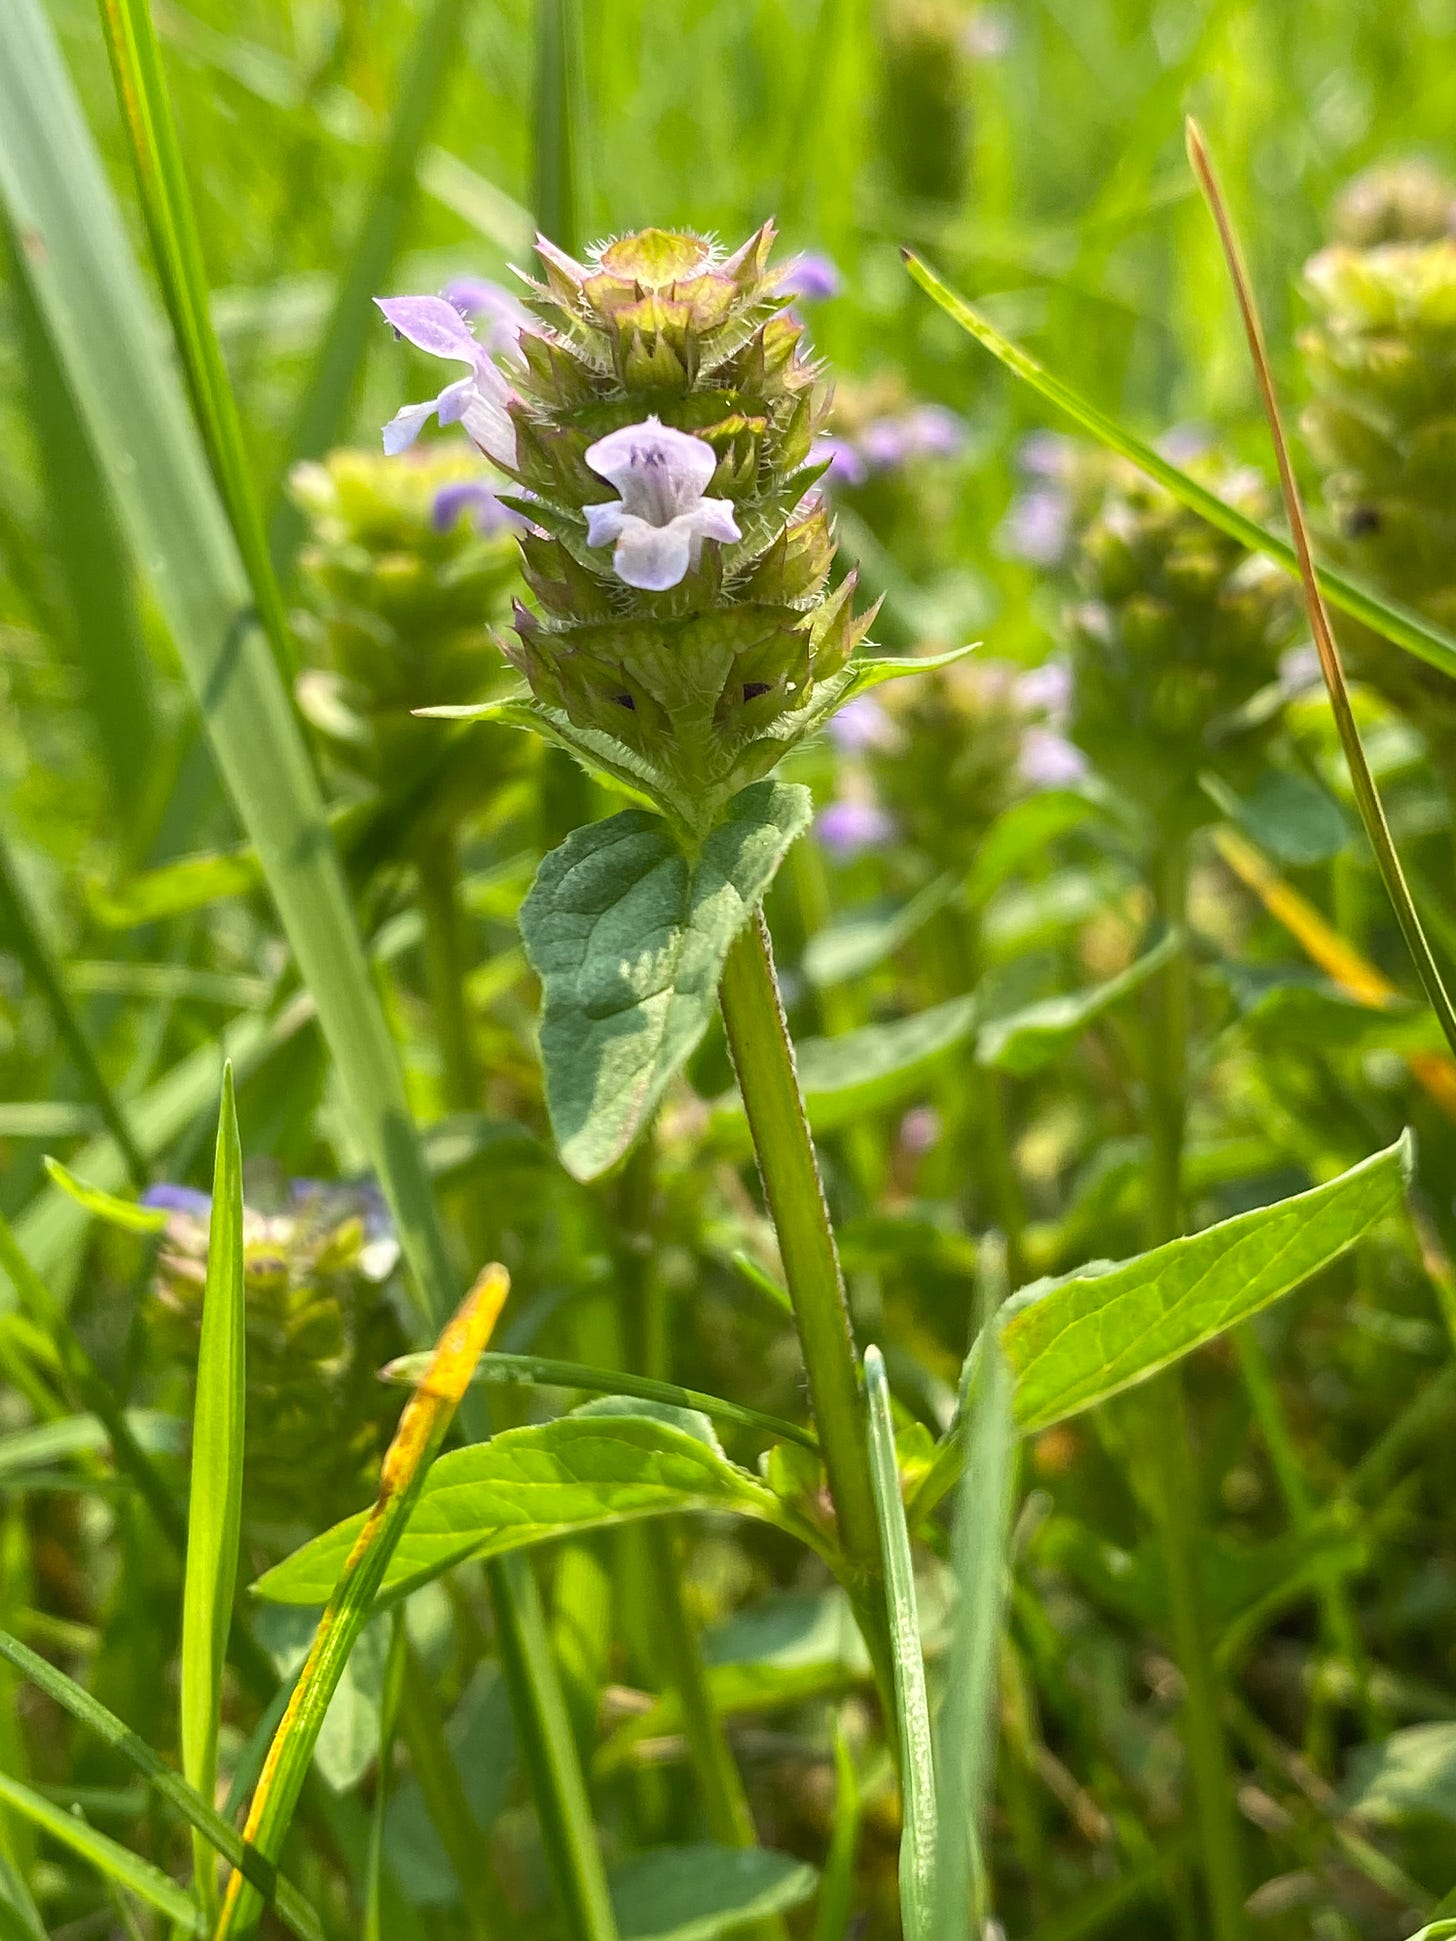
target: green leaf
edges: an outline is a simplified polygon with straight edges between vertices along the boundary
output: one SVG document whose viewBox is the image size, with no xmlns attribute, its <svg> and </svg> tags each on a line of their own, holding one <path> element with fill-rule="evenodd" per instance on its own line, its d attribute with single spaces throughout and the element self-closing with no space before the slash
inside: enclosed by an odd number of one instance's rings
<svg viewBox="0 0 1456 1941">
<path fill-rule="evenodd" d="M 808 1039 L 795 1048 L 799 1080 L 812 1129 L 820 1135 L 869 1113 L 889 1107 L 915 1091 L 949 1053 L 967 1042 L 975 1031 L 977 998 L 964 995 L 890 1023 L 862 1027 L 833 1037 Z M 735 1092 L 714 1103 L 713 1128 L 732 1138 L 746 1136 L 746 1121 L 741 1099 Z"/>
<path fill-rule="evenodd" d="M 1339 804 L 1311 776 L 1270 768 L 1246 793 L 1236 793 L 1221 776 L 1211 773 L 1200 776 L 1200 785 L 1223 813 L 1261 847 L 1289 866 L 1309 866 L 1331 860 L 1347 848 L 1351 832 Z"/>
<path fill-rule="evenodd" d="M 1058 1057 L 1085 1030 L 1088 1025 L 1135 990 L 1187 945 L 1181 935 L 1171 934 L 1117 976 L 1082 992 L 1041 1001 L 1001 1018 L 986 1021 L 977 1033 L 976 1060 L 983 1066 L 1022 1076 L 1038 1071 Z"/>
<path fill-rule="evenodd" d="M 545 859 L 520 914 L 527 956 L 544 984 L 541 1038 L 549 1110 L 564 1164 L 577 1179 L 594 1179 L 618 1160 L 649 1121 L 671 1079 L 698 1045 L 714 1012 L 719 977 L 729 946 L 762 897 L 789 846 L 810 820 L 810 796 L 803 787 L 766 781 L 742 791 L 691 861 L 681 852 L 666 822 L 634 809 L 578 830 Z"/>
<path fill-rule="evenodd" d="M 1099 1265 L 1024 1290 L 1003 1311 L 1002 1342 L 1017 1379 L 1016 1418 L 1022 1433 L 1031 1433 L 1071 1416 L 1142 1379 L 1263 1308 L 1333 1261 L 1401 1201 L 1410 1175 L 1413 1144 L 1409 1134 L 1330 1182 L 1292 1198 L 1249 1212 L 1125 1262 Z"/>
<path fill-rule="evenodd" d="M 850 913 L 810 938 L 803 955 L 803 972 L 809 983 L 820 990 L 853 980 L 884 961 L 907 943 L 952 896 L 956 884 L 950 875 L 934 879 L 906 903 Z"/>
<path fill-rule="evenodd" d="M 872 1475 L 886 1579 L 899 1745 L 904 1824 L 899 1871 L 904 1941 L 930 1941 L 934 1907 L 936 1858 L 938 1841 L 936 1777 L 913 1566 L 900 1481 L 888 1384 L 881 1354 L 873 1345 L 865 1350 L 864 1371 Z"/>
<path fill-rule="evenodd" d="M 1246 966 L 1230 963 L 1221 967 L 1240 1008 L 1240 1024 L 1272 1047 L 1298 1047 L 1324 1054 L 1386 1050 L 1407 1054 L 1442 1052 L 1445 1044 L 1438 1025 L 1425 1006 L 1394 995 L 1383 1003 L 1364 1001 L 1314 976 L 1282 975 L 1273 981 L 1251 977 Z"/>
<path fill-rule="evenodd" d="M 481 1356 L 474 1380 L 480 1383 L 514 1384 L 591 1391 L 665 1405 L 679 1411 L 691 1411 L 783 1440 L 794 1441 L 814 1451 L 818 1441 L 809 1429 L 736 1402 L 655 1379 L 542 1357 L 488 1351 Z M 417 1354 L 398 1358 L 382 1371 L 383 1379 L 411 1383 L 418 1381 L 430 1357 Z"/>
<path fill-rule="evenodd" d="M 0 1804 L 13 1810 L 96 1868 L 103 1876 L 160 1912 L 184 1934 L 202 1934 L 202 1915 L 186 1891 L 154 1865 L 90 1826 L 86 1821 L 0 1771 Z"/>
<path fill-rule="evenodd" d="M 799 1531 L 800 1525 L 770 1491 L 679 1420 L 578 1411 L 550 1423 L 505 1430 L 489 1441 L 452 1452 L 437 1461 L 381 1584 L 383 1595 L 399 1596 L 469 1557 L 496 1556 L 567 1535 L 655 1515 L 697 1510 L 743 1514 Z M 327 1595 L 365 1520 L 358 1515 L 323 1533 L 265 1574 L 253 1587 L 259 1595 L 287 1603 L 318 1604 Z"/>
<path fill-rule="evenodd" d="M 1210 524 L 1246 546 L 1273 559 L 1293 577 L 1299 573 L 1295 550 L 1286 540 L 1245 517 L 1052 374 L 1020 346 L 1013 344 L 970 304 L 940 281 L 923 262 L 906 252 L 909 274 L 948 315 L 1012 372 L 1065 413 L 1099 442 L 1122 455 Z M 1319 588 L 1333 605 L 1449 676 L 1456 676 L 1456 640 L 1412 610 L 1380 596 L 1332 569 L 1322 567 L 1318 573 Z"/>
<path fill-rule="evenodd" d="M 164 1209 L 146 1207 L 133 1200 L 125 1200 L 79 1178 L 48 1154 L 44 1161 L 46 1171 L 53 1184 L 89 1214 L 125 1231 L 140 1234 L 158 1233 L 166 1226 L 168 1215 Z"/>
<path fill-rule="evenodd" d="M 746 1923 L 784 1913 L 808 1901 L 819 1879 L 813 1866 L 784 1854 L 761 1848 L 735 1849 L 706 1845 L 656 1848 L 629 1858 L 610 1870 L 609 1885 L 621 1941 L 711 1941 L 730 1930 L 737 1935 Z"/>
<path fill-rule="evenodd" d="M 278 1915 L 302 1941 L 321 1941 L 322 1930 L 316 1915 L 297 1890 L 277 1877 L 272 1866 L 243 1841 L 233 1826 L 205 1801 L 134 1732 L 90 1694 L 18 1640 L 0 1630 L 0 1657 L 127 1761 L 194 1827 L 202 1831 L 219 1854 L 245 1871 L 267 1900 L 276 1899 Z"/>
<path fill-rule="evenodd" d="M 216 1791 L 218 1734 L 224 1668 L 233 1609 L 241 1528 L 245 1402 L 245 1305 L 242 1166 L 231 1067 L 225 1065 L 217 1138 L 195 1395 L 181 1639 L 180 1692 L 180 1741 L 184 1776 L 202 1797 L 211 1799 Z M 205 1915 L 213 1921 L 217 1910 L 216 1871 L 203 1834 L 194 1831 L 194 1879 Z"/>
<path fill-rule="evenodd" d="M 1382 1824 L 1396 1824 L 1414 1817 L 1437 1818 L 1456 1825 L 1456 1723 L 1442 1720 L 1404 1728 L 1377 1744 L 1358 1748 L 1350 1756 L 1351 1775 L 1342 1802 L 1348 1811 Z"/>
<path fill-rule="evenodd" d="M 1045 789 L 1009 806 L 995 818 L 977 848 L 976 857 L 966 877 L 965 894 L 972 907 L 980 909 L 1001 884 L 1019 871 L 1028 860 L 1041 854 L 1059 837 L 1103 811 L 1092 795 L 1072 789 Z"/>
</svg>

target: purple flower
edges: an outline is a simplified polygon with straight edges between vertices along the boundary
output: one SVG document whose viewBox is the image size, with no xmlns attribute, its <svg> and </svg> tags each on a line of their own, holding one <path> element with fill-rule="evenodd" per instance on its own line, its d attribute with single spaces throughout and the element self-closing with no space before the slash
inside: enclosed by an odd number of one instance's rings
<svg viewBox="0 0 1456 1941">
<path fill-rule="evenodd" d="M 1062 434 L 1044 430 L 1028 433 L 1021 441 L 1017 453 L 1018 466 L 1027 476 L 1047 479 L 1065 479 L 1072 461 L 1074 448 L 1072 441 Z"/>
<path fill-rule="evenodd" d="M 1017 699 L 1026 711 L 1039 711 L 1055 722 L 1065 719 L 1071 696 L 1071 670 L 1064 661 L 1052 659 L 1019 675 L 1016 686 Z"/>
<path fill-rule="evenodd" d="M 939 1143 L 943 1130 L 941 1115 L 933 1106 L 926 1104 L 912 1108 L 904 1114 L 899 1127 L 899 1143 L 908 1156 L 919 1157 Z"/>
<path fill-rule="evenodd" d="M 857 441 L 859 453 L 872 471 L 893 471 L 919 459 L 954 456 L 965 446 L 966 434 L 963 421 L 943 406 L 927 404 L 874 420 L 864 430 Z"/>
<path fill-rule="evenodd" d="M 448 533 L 467 510 L 472 512 L 474 528 L 482 537 L 491 537 L 520 523 L 517 515 L 505 505 L 488 485 L 479 480 L 459 480 L 445 485 L 436 492 L 431 508 L 431 522 L 436 532 Z"/>
<path fill-rule="evenodd" d="M 206 1221 L 210 1218 L 212 1201 L 210 1194 L 178 1184 L 160 1182 L 148 1188 L 142 1195 L 139 1204 L 146 1208 L 180 1214 Z"/>
<path fill-rule="evenodd" d="M 829 737 L 843 753 L 852 754 L 891 750 L 899 744 L 900 734 L 882 704 L 870 695 L 863 694 L 850 700 L 833 715 L 827 725 Z"/>
<path fill-rule="evenodd" d="M 494 355 L 516 351 L 521 332 L 532 327 L 529 314 L 518 300 L 507 290 L 488 279 L 466 276 L 454 280 L 445 287 L 444 297 L 467 318 L 486 325 L 483 343 L 486 350 Z"/>
<path fill-rule="evenodd" d="M 855 486 L 863 484 L 867 476 L 867 467 L 861 454 L 851 442 L 834 434 L 824 434 L 815 439 L 810 455 L 810 463 L 828 463 L 823 482 Z"/>
<path fill-rule="evenodd" d="M 679 584 L 700 554 L 703 541 L 710 538 L 724 544 L 741 538 L 730 500 L 703 496 L 717 468 L 717 455 L 705 440 L 661 424 L 654 415 L 643 422 L 620 429 L 595 442 L 584 454 L 587 465 L 619 490 L 620 499 L 586 507 L 588 546 L 597 547 L 615 542 L 613 568 L 625 585 L 661 592 Z"/>
<path fill-rule="evenodd" d="M 515 467 L 515 431 L 508 408 L 514 396 L 501 372 L 471 331 L 458 309 L 443 297 L 419 296 L 374 299 L 395 332 L 431 355 L 468 364 L 470 373 L 446 386 L 434 399 L 403 407 L 383 430 L 384 449 L 390 457 L 410 447 L 431 415 L 444 425 L 460 422 L 479 449 L 508 469 Z"/>
<path fill-rule="evenodd" d="M 1065 555 L 1071 531 L 1071 512 L 1067 494 L 1056 485 L 1039 485 L 1016 496 L 996 533 L 997 546 L 1006 555 L 1036 566 L 1056 565 Z"/>
<path fill-rule="evenodd" d="M 817 301 L 831 298 L 837 294 L 841 286 L 841 278 L 837 267 L 826 254 L 805 251 L 786 265 L 778 281 L 778 289 L 781 294 L 800 300 Z"/>
<path fill-rule="evenodd" d="M 850 798 L 841 798 L 825 807 L 816 817 L 815 828 L 823 845 L 840 860 L 848 861 L 865 851 L 882 846 L 894 835 L 894 825 L 888 814 L 876 803 Z"/>
<path fill-rule="evenodd" d="M 1031 728 L 1024 736 L 1017 766 L 1023 779 L 1038 789 L 1072 786 L 1084 779 L 1088 772 L 1088 762 L 1081 750 L 1062 736 L 1046 728 Z"/>
</svg>

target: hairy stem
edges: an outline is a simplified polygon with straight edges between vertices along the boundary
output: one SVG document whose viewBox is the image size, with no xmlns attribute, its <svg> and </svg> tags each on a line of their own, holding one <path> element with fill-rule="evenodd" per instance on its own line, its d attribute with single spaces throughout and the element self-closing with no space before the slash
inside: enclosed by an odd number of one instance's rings
<svg viewBox="0 0 1456 1941">
<path fill-rule="evenodd" d="M 767 926 L 760 911 L 741 932 L 728 953 L 720 987 L 722 1014 L 795 1313 L 813 1410 L 848 1573 L 847 1589 L 884 1692 L 892 1691 L 884 1579 L 859 1370 L 843 1280 L 775 974 Z"/>
</svg>

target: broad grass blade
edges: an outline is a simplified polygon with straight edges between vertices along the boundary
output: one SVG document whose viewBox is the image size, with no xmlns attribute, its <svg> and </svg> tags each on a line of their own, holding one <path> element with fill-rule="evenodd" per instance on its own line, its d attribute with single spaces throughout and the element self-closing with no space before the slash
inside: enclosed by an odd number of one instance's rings
<svg viewBox="0 0 1456 1941">
<path fill-rule="evenodd" d="M 279 669 L 291 676 L 296 662 L 251 475 L 235 399 L 214 330 L 204 260 L 150 7 L 150 0 L 98 0 L 119 105 L 128 134 L 144 217 L 198 426 L 251 583 L 257 610 Z"/>
<path fill-rule="evenodd" d="M 1191 163 L 1216 225 L 1235 291 L 1275 450 L 1286 513 L 1293 536 L 1306 606 L 1341 744 L 1347 761 L 1359 811 L 1419 979 L 1452 1050 L 1456 1053 L 1456 1014 L 1414 904 L 1355 722 L 1341 659 L 1315 569 L 1307 524 L 1282 422 L 1253 291 L 1233 224 L 1197 123 L 1190 118 L 1186 127 Z"/>
<path fill-rule="evenodd" d="M 244 1835 L 267 1859 L 275 1861 L 289 1826 L 327 1709 L 352 1649 L 372 1610 L 375 1595 L 461 1398 L 504 1304 L 510 1281 L 503 1266 L 487 1267 L 441 1336 L 429 1368 L 404 1410 L 398 1429 L 382 1464 L 379 1495 L 321 1618 L 315 1638 L 269 1752 L 248 1816 Z M 251 1931 L 262 1908 L 258 1894 L 239 1872 L 230 1877 L 216 1941 Z"/>
<path fill-rule="evenodd" d="M 936 1775 L 911 1550 L 901 1493 L 887 1378 L 880 1350 L 870 1345 L 864 1353 L 864 1371 L 870 1433 L 871 1465 L 887 1582 L 904 1816 L 900 1865 L 900 1893 L 905 1941 L 930 1941 L 938 1838 Z"/>
<path fill-rule="evenodd" d="M 961 1941 L 966 1932 L 977 1932 L 991 1910 L 982 1841 L 994 1785 L 997 1681 L 1006 1568 L 1013 1507 L 1017 1436 L 1013 1413 L 1015 1379 L 990 1319 L 985 1326 L 985 1349 L 972 1363 L 965 1428 L 966 1460 L 959 1489 L 954 1532 L 954 1561 L 959 1595 L 946 1673 L 946 1693 L 935 1754 L 940 1788 L 940 1827 L 931 1933 L 935 1941 Z"/>
<path fill-rule="evenodd" d="M 0 1804 L 13 1810 L 95 1867 L 104 1879 L 133 1894 L 166 1917 L 183 1934 L 203 1934 L 202 1917 L 187 1892 L 161 1870 L 61 1806 L 0 1771 Z"/>
<path fill-rule="evenodd" d="M 301 1941 L 322 1941 L 322 1928 L 312 1908 L 237 1832 L 134 1732 L 90 1694 L 17 1639 L 0 1630 L 0 1657 L 130 1764 L 225 1859 L 244 1872 L 265 1899 L 276 1905 L 279 1917 Z"/>
<path fill-rule="evenodd" d="M 0 831 L 0 936 L 6 937 L 49 1010 L 57 1032 L 124 1161 L 133 1186 L 140 1190 L 148 1184 L 147 1167 L 125 1112 L 100 1067 L 86 1033 L 72 1005 L 56 961 L 12 863 L 4 836 Z"/>
<path fill-rule="evenodd" d="M 944 284 L 920 258 L 906 250 L 905 259 L 911 277 L 955 321 L 1011 371 L 1101 443 L 1119 453 L 1208 522 L 1256 552 L 1264 553 L 1295 578 L 1300 573 L 1297 550 L 1286 540 L 1239 513 L 1057 377 L 1020 346 L 1014 344 L 964 298 Z M 1456 640 L 1412 610 L 1386 599 L 1332 569 L 1320 567 L 1317 580 L 1325 596 L 1334 605 L 1424 661 L 1456 679 Z"/>
<path fill-rule="evenodd" d="M 378 317 L 370 299 L 383 292 L 415 200 L 416 177 L 428 132 L 437 114 L 446 84 L 455 70 L 462 23 L 469 0 L 435 0 L 422 17 L 406 59 L 388 135 L 376 173 L 365 192 L 363 221 L 337 289 L 334 303 L 289 439 L 290 465 L 322 454 L 339 438 Z M 301 529 L 300 516 L 289 498 L 280 495 L 271 515 L 269 537 L 274 568 L 282 575 Z"/>
<path fill-rule="evenodd" d="M 225 1065 L 217 1141 L 194 1411 L 181 1644 L 180 1741 L 184 1776 L 202 1798 L 211 1799 L 215 1793 L 222 1678 L 235 1592 L 241 1524 L 245 1403 L 245 1304 L 242 1167 L 231 1068 Z M 194 1882 L 207 1923 L 216 1921 L 217 1875 L 207 1840 L 194 1829 Z"/>
</svg>

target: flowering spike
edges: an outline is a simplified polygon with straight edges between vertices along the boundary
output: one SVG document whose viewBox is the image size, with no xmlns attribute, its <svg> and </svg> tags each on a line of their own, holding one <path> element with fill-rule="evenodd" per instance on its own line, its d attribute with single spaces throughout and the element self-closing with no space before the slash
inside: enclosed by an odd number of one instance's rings
<svg viewBox="0 0 1456 1941">
<path fill-rule="evenodd" d="M 768 772 L 851 684 L 845 667 L 870 622 L 853 614 L 853 575 L 829 592 L 835 539 L 814 487 L 824 468 L 815 446 L 828 412 L 828 390 L 787 307 L 793 282 L 769 267 L 774 228 L 767 223 L 730 255 L 702 236 L 650 228 L 609 242 L 580 262 L 540 238 L 541 281 L 524 276 L 526 318 L 506 376 L 491 362 L 457 310 L 443 299 L 390 299 L 384 313 L 421 348 L 468 364 L 467 374 L 428 405 L 406 407 L 389 435 L 404 443 L 430 414 L 461 423 L 522 488 L 510 505 L 530 522 L 521 544 L 535 611 L 519 610 L 510 660 L 527 681 L 549 738 L 579 747 L 584 758 L 643 777 L 661 805 L 689 830 L 707 830 L 731 795 Z"/>
</svg>

